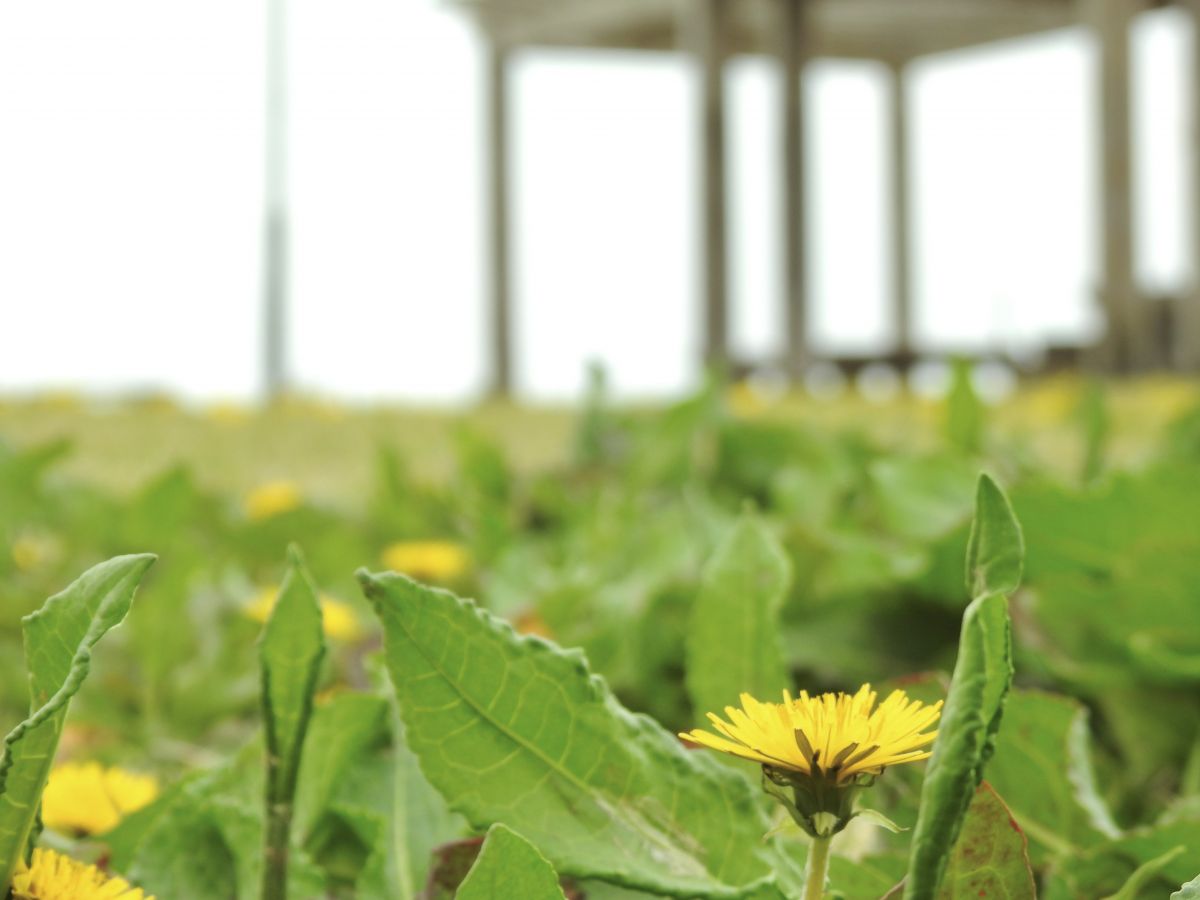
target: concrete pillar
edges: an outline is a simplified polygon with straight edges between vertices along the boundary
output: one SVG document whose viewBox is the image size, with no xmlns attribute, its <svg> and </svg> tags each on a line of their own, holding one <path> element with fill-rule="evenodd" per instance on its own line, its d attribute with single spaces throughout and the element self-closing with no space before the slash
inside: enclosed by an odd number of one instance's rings
<svg viewBox="0 0 1200 900">
<path fill-rule="evenodd" d="M 1102 349 L 1104 362 L 1110 369 L 1129 371 L 1146 367 L 1154 362 L 1153 338 L 1146 306 L 1138 300 L 1134 269 L 1131 88 L 1130 79 L 1130 28 L 1138 0 L 1084 0 L 1086 20 L 1097 41 L 1099 73 L 1099 141 L 1102 202 L 1100 208 L 1101 298 L 1108 324 Z"/>
<path fill-rule="evenodd" d="M 1190 93 L 1190 130 L 1189 141 L 1191 221 L 1191 288 L 1185 292 L 1176 319 L 1174 355 L 1174 363 L 1183 370 L 1194 372 L 1200 369 L 1200 0 L 1186 0 L 1184 7 L 1189 14 L 1192 25 L 1192 44 L 1188 67 L 1188 86 Z"/>
<path fill-rule="evenodd" d="M 805 158 L 803 68 L 805 59 L 804 0 L 777 0 L 779 15 L 779 60 L 782 85 L 780 118 L 783 203 L 784 276 L 786 339 L 786 367 L 792 380 L 801 379 L 808 358 L 807 249 L 805 210 Z"/>
<path fill-rule="evenodd" d="M 690 21 L 684 22 L 700 76 L 700 175 L 702 230 L 702 259 L 701 274 L 704 332 L 703 361 L 707 366 L 726 367 L 729 362 L 729 328 L 726 225 L 727 220 L 725 123 L 726 119 L 726 95 L 724 83 L 724 66 L 727 56 L 728 0 L 695 0 L 680 10 Z"/>
<path fill-rule="evenodd" d="M 911 201 L 911 176 L 909 160 L 910 144 L 908 98 L 904 64 L 897 62 L 890 66 L 889 130 L 890 152 L 890 192 L 893 325 L 895 330 L 897 355 L 907 363 L 913 356 L 912 332 L 913 328 L 911 263 L 913 256 Z"/>
<path fill-rule="evenodd" d="M 491 357 L 490 392 L 498 396 L 508 396 L 513 390 L 512 320 L 509 229 L 510 225 L 509 144 L 508 49 L 491 43 L 486 51 L 484 100 L 486 121 L 487 160 L 486 187 L 488 196 L 489 286 L 489 336 Z"/>
<path fill-rule="evenodd" d="M 287 389 L 286 341 L 289 282 L 289 240 L 287 138 L 287 31 L 286 0 L 268 0 L 267 13 L 266 81 L 263 244 L 262 248 L 263 390 L 267 400 L 275 400 Z"/>
</svg>

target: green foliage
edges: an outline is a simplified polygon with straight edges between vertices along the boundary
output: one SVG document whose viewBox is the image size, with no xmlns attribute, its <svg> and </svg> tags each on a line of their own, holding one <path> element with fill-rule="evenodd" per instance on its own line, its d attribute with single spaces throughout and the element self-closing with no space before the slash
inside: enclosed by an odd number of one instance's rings
<svg viewBox="0 0 1200 900">
<path fill-rule="evenodd" d="M 1020 526 L 1007 498 L 996 483 L 986 474 L 979 478 L 974 517 L 968 541 L 967 556 L 967 589 L 971 597 L 981 597 L 988 594 L 1012 594 L 1020 584 L 1024 557 L 1024 543 Z"/>
<path fill-rule="evenodd" d="M 289 551 L 289 568 L 263 632 L 260 644 L 263 718 L 265 725 L 266 780 L 265 800 L 267 819 L 263 892 L 264 899 L 286 897 L 287 862 L 294 797 L 305 737 L 312 709 L 313 696 L 325 647 L 317 589 L 306 572 L 300 550 L 293 546 Z"/>
<path fill-rule="evenodd" d="M 969 808 L 962 830 L 947 864 L 942 884 L 938 894 L 939 900 L 964 900 L 983 897 L 1031 898 L 1035 896 L 1034 879 L 1029 860 L 1025 836 L 1012 818 L 1002 799 L 988 783 L 984 782 L 978 788 Z"/>
<path fill-rule="evenodd" d="M 959 836 L 948 858 L 943 879 L 934 896 L 939 900 L 975 900 L 980 897 L 1028 898 L 1032 900 L 1036 895 L 1034 875 L 1030 863 L 1025 835 L 1011 816 L 1005 803 L 988 782 L 982 782 L 973 796 Z M 899 900 L 905 888 L 903 884 L 897 886 L 885 896 L 885 900 Z"/>
<path fill-rule="evenodd" d="M 79 690 L 90 669 L 92 648 L 105 634 L 124 619 L 141 578 L 156 559 L 151 555 L 118 557 L 89 569 L 65 590 L 47 600 L 43 607 L 24 620 L 25 652 L 29 675 L 31 715 L 6 736 L 0 767 L 0 888 L 7 888 L 18 860 L 25 854 L 40 799 L 64 725 L 69 701 Z"/>
<path fill-rule="evenodd" d="M 776 843 L 761 840 L 769 827 L 753 784 L 705 755 L 690 753 L 652 721 L 625 711 L 577 653 L 566 652 L 535 638 L 522 638 L 472 604 L 395 574 L 372 575 L 362 572 L 360 578 L 384 625 L 386 660 L 405 721 L 408 740 L 431 782 L 475 828 L 503 821 L 533 840 L 561 874 L 593 878 L 673 896 L 735 896 L 772 877 L 795 878 L 791 861 Z"/>
<path fill-rule="evenodd" d="M 692 609 L 686 648 L 687 684 L 693 707 L 697 712 L 720 711 L 728 705 L 736 705 L 742 691 L 761 699 L 776 699 L 788 684 L 779 633 L 780 610 L 790 579 L 790 564 L 782 548 L 760 520 L 747 512 L 731 530 L 705 568 L 700 590 Z"/>
<path fill-rule="evenodd" d="M 989 780 L 1005 798 L 1017 821 L 1033 842 L 1037 860 L 1049 855 L 1075 853 L 1106 838 L 1116 838 L 1120 832 L 1098 790 L 1092 765 L 1087 710 L 1071 698 L 1030 691 L 1016 691 L 1009 697 L 1005 712 L 1004 728 L 997 741 L 995 754 L 989 765 Z"/>
<path fill-rule="evenodd" d="M 492 900 L 503 897 L 520 898 L 524 900 L 566 900 L 553 867 L 531 844 L 515 832 L 498 823 L 489 829 L 478 858 L 462 883 L 457 895 L 458 900 Z"/>
<path fill-rule="evenodd" d="M 1182 846 L 1177 846 L 1158 857 L 1143 864 L 1133 873 L 1120 890 L 1104 899 L 1107 900 L 1136 900 L 1142 890 L 1149 885 L 1162 869 L 1185 852 L 1186 848 Z"/>
<path fill-rule="evenodd" d="M 961 366 L 937 436 L 926 401 L 819 403 L 793 396 L 730 413 L 718 382 L 667 409 L 623 409 L 595 390 L 571 451 L 536 445 L 524 412 L 489 404 L 464 429 L 372 412 L 321 412 L 316 427 L 294 403 L 239 422 L 208 423 L 193 410 L 173 415 L 195 464 L 149 471 L 158 443 L 128 437 L 137 417 L 118 409 L 75 444 L 37 441 L 86 417 L 74 412 L 24 446 L 0 445 L 0 686 L 0 710 L 16 723 L 31 713 L 23 683 L 21 617 L 98 560 L 148 547 L 161 556 L 126 627 L 111 631 L 90 662 L 88 688 L 74 696 L 58 757 L 122 765 L 158 776 L 163 794 L 105 835 L 40 834 L 33 815 L 42 781 L 11 769 L 35 841 L 108 866 L 160 897 L 256 897 L 262 886 L 267 826 L 259 636 L 255 597 L 285 577 L 284 548 L 297 541 L 328 608 L 362 628 L 327 634 L 320 667 L 309 654 L 318 638 L 313 591 L 298 608 L 286 591 L 269 625 L 275 737 L 290 749 L 273 755 L 295 784 L 287 873 L 290 897 L 376 900 L 450 899 L 477 856 L 480 834 L 499 823 L 526 837 L 564 875 L 563 893 L 601 900 L 673 895 L 771 898 L 794 891 L 806 848 L 785 832 L 761 838 L 776 822 L 748 766 L 726 766 L 716 753 L 683 749 L 674 736 L 747 691 L 771 699 L 787 683 L 811 692 L 897 686 L 928 702 L 949 695 L 934 761 L 889 769 L 861 799 L 910 831 L 846 829 L 835 841 L 830 896 L 875 900 L 900 882 L 937 899 L 987 876 L 964 850 L 987 821 L 975 783 L 984 772 L 1024 834 L 1042 900 L 1160 900 L 1195 876 L 1200 852 L 1200 518 L 1200 455 L 1194 411 L 1165 432 L 1157 426 L 1195 402 L 1195 386 L 1165 390 L 1050 382 L 997 409 L 989 421 Z M 377 652 L 382 634 L 352 575 L 397 540 L 452 539 L 472 562 L 453 586 L 481 597 L 488 614 L 434 590 L 386 580 L 376 590 L 393 690 Z M 263 478 L 301 481 L 298 507 L 253 520 L 244 511 L 245 490 Z M 99 437 L 128 440 L 119 486 L 87 483 Z M 33 732 L 58 739 L 61 707 L 18 739 L 13 758 L 24 759 Z M 1006 595 L 1011 595 L 1018 688 L 1002 701 L 1009 676 Z M 1011 860 L 1016 832 L 1003 820 L 991 849 Z M 121 605 L 60 623 L 86 631 Z M 305 697 L 318 691 L 296 768 Z M 1011 506 L 982 468 L 1011 485 Z M 30 638 L 70 656 L 46 631 Z M 515 636 L 501 620 L 554 641 Z M 238 457 L 235 446 L 253 446 L 263 462 Z M 10 409 L 0 404 L 0 431 L 13 430 Z M 972 605 L 963 613 L 964 557 Z"/>
<path fill-rule="evenodd" d="M 259 896 L 264 875 L 264 847 L 265 824 L 262 800 L 265 789 L 265 773 L 262 764 L 262 743 L 254 741 L 227 763 L 192 777 L 147 810 L 128 862 L 121 860 L 130 878 L 158 897 L 227 897 L 250 898 Z M 293 844 L 288 852 L 288 897 L 309 898 L 321 895 L 324 877 L 301 848 Z"/>
<path fill-rule="evenodd" d="M 909 873 L 904 894 L 906 900 L 924 900 L 935 896 L 986 764 L 992 754 L 1005 701 L 1013 676 L 1011 628 L 1005 596 L 993 590 L 1015 590 L 1020 573 L 1023 549 L 1020 530 L 1003 495 L 987 475 L 980 478 L 975 518 L 967 553 L 968 586 L 977 593 L 964 615 L 957 662 L 922 791 L 920 813 L 914 830 Z"/>
<path fill-rule="evenodd" d="M 1197 900 L 1200 896 L 1200 874 L 1196 878 L 1183 885 L 1179 890 L 1171 894 L 1170 900 Z"/>
<path fill-rule="evenodd" d="M 985 416 L 983 405 L 974 388 L 972 376 L 973 365 L 970 360 L 961 358 L 954 361 L 952 368 L 950 389 L 947 397 L 944 428 L 947 441 L 951 447 L 965 454 L 976 454 L 982 449 Z"/>
</svg>

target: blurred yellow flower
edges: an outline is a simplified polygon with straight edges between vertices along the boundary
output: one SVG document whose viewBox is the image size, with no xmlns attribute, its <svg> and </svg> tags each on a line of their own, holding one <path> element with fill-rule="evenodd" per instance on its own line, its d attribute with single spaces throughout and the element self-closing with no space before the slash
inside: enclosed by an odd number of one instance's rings
<svg viewBox="0 0 1200 900">
<path fill-rule="evenodd" d="M 861 775 L 876 776 L 889 766 L 926 759 L 937 731 L 924 731 L 938 721 L 942 703 L 928 705 L 908 698 L 903 691 L 895 690 L 876 708 L 877 694 L 866 684 L 855 695 L 827 693 L 813 697 L 803 690 L 795 700 L 784 690 L 783 703 L 762 703 L 744 692 L 741 696 L 742 709 L 726 707 L 727 722 L 711 712 L 707 716 L 721 736 L 697 729 L 679 736 L 689 741 L 759 763 L 773 770 L 785 770 L 843 785 Z"/>
<path fill-rule="evenodd" d="M 64 834 L 102 834 L 112 829 L 127 815 L 145 806 L 158 796 L 158 785 L 155 778 L 129 772 L 119 768 L 106 768 L 95 762 L 62 764 L 53 768 L 42 796 L 42 818 L 48 828 Z"/>
<path fill-rule="evenodd" d="M 348 605 L 322 594 L 320 601 L 323 629 L 327 636 L 336 640 L 351 642 L 361 637 L 363 632 L 362 626 L 356 614 Z M 277 588 L 268 586 L 260 589 L 253 602 L 245 607 L 245 614 L 255 621 L 265 623 L 273 610 L 278 594 Z"/>
<path fill-rule="evenodd" d="M 303 498 L 299 487 L 296 483 L 286 480 L 276 480 L 262 484 L 251 491 L 245 498 L 244 509 L 246 516 L 253 521 L 261 521 L 293 510 L 300 506 Z"/>
<path fill-rule="evenodd" d="M 18 571 L 29 572 L 39 567 L 53 555 L 55 549 L 54 542 L 45 536 L 29 534 L 25 534 L 16 538 L 11 545 L 11 558 Z"/>
<path fill-rule="evenodd" d="M 95 867 L 45 848 L 34 848 L 32 856 L 32 866 L 21 865 L 12 880 L 12 900 L 155 900 L 119 877 L 111 876 Z"/>
<path fill-rule="evenodd" d="M 418 580 L 433 582 L 452 582 L 465 573 L 469 565 L 469 557 L 465 548 L 458 543 L 442 540 L 421 541 L 403 541 L 390 544 L 382 553 L 382 562 L 387 569 L 406 574 Z"/>
<path fill-rule="evenodd" d="M 767 410 L 768 404 L 766 399 L 754 384 L 746 379 L 735 382 L 726 391 L 726 401 L 731 411 L 740 418 L 754 418 L 761 415 Z"/>
</svg>

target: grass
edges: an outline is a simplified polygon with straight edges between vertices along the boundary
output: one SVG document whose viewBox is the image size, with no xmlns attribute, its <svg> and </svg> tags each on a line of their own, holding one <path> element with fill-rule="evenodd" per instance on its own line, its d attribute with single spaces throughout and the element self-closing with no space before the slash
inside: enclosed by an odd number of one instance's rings
<svg viewBox="0 0 1200 900">
<path fill-rule="evenodd" d="M 492 437 L 520 472 L 551 468 L 566 460 L 573 449 L 575 411 L 565 408 L 495 402 L 457 409 L 410 408 L 342 405 L 311 399 L 295 399 L 264 408 L 230 406 L 186 407 L 163 397 L 98 401 L 74 395 L 57 394 L 0 401 L 0 438 L 19 447 L 62 438 L 72 442 L 73 452 L 61 470 L 70 476 L 120 492 L 130 491 L 169 466 L 182 463 L 191 468 L 203 486 L 240 493 L 268 480 L 284 478 L 298 482 L 311 497 L 330 503 L 356 502 L 372 487 L 375 448 L 387 444 L 401 452 L 418 478 L 438 481 L 452 476 L 454 436 L 463 427 Z M 826 400 L 795 393 L 775 400 L 734 388 L 730 404 L 744 416 L 809 422 L 816 427 L 864 429 L 886 446 L 919 447 L 937 440 L 940 401 L 905 394 L 877 403 L 851 391 Z M 1082 452 L 1078 410 L 1085 383 L 1077 377 L 1061 377 L 1028 383 L 989 411 L 989 431 L 1019 445 L 1044 464 L 1065 473 L 1078 470 Z M 1185 379 L 1158 377 L 1112 383 L 1107 389 L 1110 461 L 1125 466 L 1139 464 L 1173 418 L 1200 401 L 1200 383 Z M 654 415 L 653 407 L 640 407 L 640 414 Z"/>
</svg>

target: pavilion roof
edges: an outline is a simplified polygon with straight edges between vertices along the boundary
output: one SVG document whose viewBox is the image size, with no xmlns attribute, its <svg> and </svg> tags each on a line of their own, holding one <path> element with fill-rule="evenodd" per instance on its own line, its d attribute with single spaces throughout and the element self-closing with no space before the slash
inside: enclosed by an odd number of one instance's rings
<svg viewBox="0 0 1200 900">
<path fill-rule="evenodd" d="M 869 59 L 901 63 L 920 56 L 1071 26 L 1079 21 L 1078 0 L 807 0 L 805 5 L 810 27 L 806 38 L 809 55 Z M 452 0 L 471 11 L 492 39 L 507 46 L 548 46 L 593 48 L 670 50 L 680 48 L 679 24 L 686 0 Z M 773 53 L 778 42 L 778 0 L 729 0 L 728 46 L 731 53 Z"/>
</svg>

